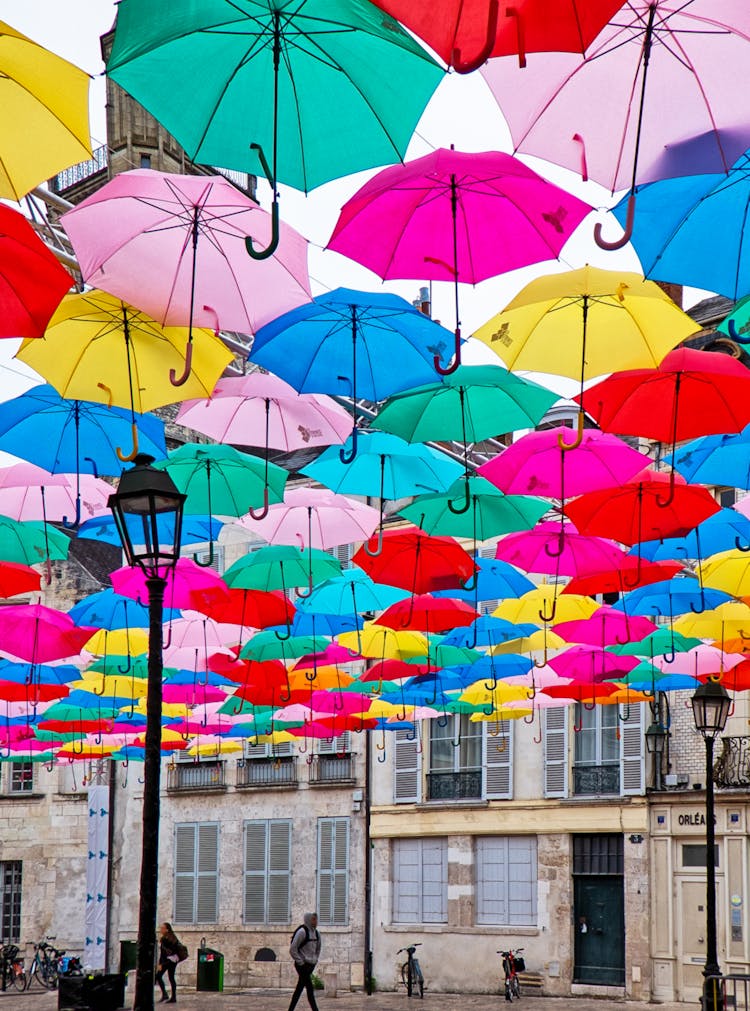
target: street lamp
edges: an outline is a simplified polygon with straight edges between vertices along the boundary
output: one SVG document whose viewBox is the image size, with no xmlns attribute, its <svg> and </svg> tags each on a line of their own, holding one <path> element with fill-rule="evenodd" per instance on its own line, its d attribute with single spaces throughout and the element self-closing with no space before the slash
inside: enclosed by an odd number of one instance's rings
<svg viewBox="0 0 750 1011">
<path fill-rule="evenodd" d="M 179 558 L 183 507 L 186 496 L 180 493 L 168 473 L 152 467 L 153 457 L 138 454 L 133 469 L 123 472 L 117 490 L 109 497 L 108 505 L 113 514 L 128 565 L 143 569 L 149 600 L 149 639 L 146 731 L 144 755 L 144 786 L 142 816 L 142 851 L 134 1011 L 153 1011 L 157 905 L 160 796 L 162 682 L 163 668 L 162 645 L 163 603 L 167 575 Z"/>
<path fill-rule="evenodd" d="M 660 722 L 652 722 L 645 732 L 645 736 L 647 752 L 654 756 L 654 787 L 657 791 L 662 789 L 662 758 L 665 748 L 668 732 L 664 725 Z"/>
<path fill-rule="evenodd" d="M 707 942 L 706 963 L 703 971 L 704 981 L 703 1011 L 718 1011 L 722 1001 L 721 992 L 712 978 L 720 975 L 717 946 L 716 910 L 715 853 L 714 797 L 713 776 L 713 751 L 715 738 L 724 730 L 731 705 L 731 699 L 723 686 L 716 681 L 709 681 L 699 686 L 691 700 L 696 728 L 704 736 L 706 751 L 706 929 Z"/>
</svg>

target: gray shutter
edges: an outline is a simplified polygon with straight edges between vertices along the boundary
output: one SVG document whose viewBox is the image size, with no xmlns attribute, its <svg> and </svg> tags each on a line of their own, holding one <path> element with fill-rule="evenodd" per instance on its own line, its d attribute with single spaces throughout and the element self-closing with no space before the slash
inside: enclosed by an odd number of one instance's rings
<svg viewBox="0 0 750 1011">
<path fill-rule="evenodd" d="M 508 900 L 508 925 L 535 926 L 537 921 L 537 838 L 532 836 L 513 836 L 508 838 L 508 869 L 507 878 Z"/>
<path fill-rule="evenodd" d="M 284 741 L 282 742 L 273 742 L 266 745 L 268 756 L 272 758 L 281 758 L 292 757 L 294 753 L 292 741 Z"/>
<path fill-rule="evenodd" d="M 194 923 L 195 871 L 196 829 L 195 824 L 178 824 L 175 828 L 174 875 L 174 919 L 176 923 Z"/>
<path fill-rule="evenodd" d="M 268 838 L 268 885 L 267 922 L 273 924 L 279 923 L 284 924 L 289 923 L 291 919 L 291 820 L 272 820 L 269 825 Z"/>
<path fill-rule="evenodd" d="M 244 922 L 249 923 L 264 923 L 266 907 L 266 887 L 267 821 L 252 821 L 245 824 Z"/>
<path fill-rule="evenodd" d="M 545 797 L 567 797 L 568 791 L 568 707 L 552 707 L 544 709 L 544 790 Z"/>
<path fill-rule="evenodd" d="M 319 818 L 318 823 L 318 901 L 317 905 L 319 918 L 322 924 L 330 924 L 332 920 L 333 909 L 332 898 L 332 877 L 334 820 L 329 818 Z"/>
<path fill-rule="evenodd" d="M 219 846 L 219 825 L 208 823 L 198 825 L 197 886 L 196 909 L 196 923 L 211 923 L 218 921 L 218 868 Z"/>
<path fill-rule="evenodd" d="M 643 715 L 643 703 L 624 704 L 621 708 L 623 716 L 627 715 L 627 719 L 620 723 L 620 767 L 621 791 L 622 795 L 636 795 L 643 794 L 645 790 Z"/>
<path fill-rule="evenodd" d="M 337 925 L 346 925 L 348 921 L 348 879 L 349 857 L 349 818 L 337 818 L 334 823 L 334 840 L 332 873 L 333 877 L 332 902 L 333 915 L 332 922 Z"/>
<path fill-rule="evenodd" d="M 484 722 L 484 795 L 486 799 L 511 799 L 513 794 L 513 745 L 512 722 L 508 720 Z"/>
<path fill-rule="evenodd" d="M 421 915 L 421 851 L 420 840 L 400 839 L 392 842 L 393 869 L 392 873 L 393 891 L 392 919 L 394 923 L 419 923 Z"/>
<path fill-rule="evenodd" d="M 490 615 L 499 605 L 500 599 L 492 599 L 490 600 L 483 600 L 479 602 L 479 612 L 483 615 Z M 494 559 L 496 554 L 497 541 L 494 540 L 492 544 L 483 546 L 479 551 L 479 557 L 483 559 Z"/>
<path fill-rule="evenodd" d="M 319 739 L 317 746 L 317 750 L 318 754 L 332 755 L 341 754 L 349 754 L 351 751 L 350 731 L 345 731 L 344 733 L 334 738 Z"/>
<path fill-rule="evenodd" d="M 413 740 L 409 739 L 413 732 L 401 729 L 394 732 L 394 803 L 415 803 L 421 800 L 421 763 L 422 755 L 419 749 L 420 741 L 419 736 L 421 729 L 417 725 L 416 736 Z"/>
<path fill-rule="evenodd" d="M 507 878 L 508 837 L 485 837 L 476 839 L 476 924 L 508 925 Z"/>
<path fill-rule="evenodd" d="M 422 923 L 447 923 L 447 840 L 426 838 L 421 840 L 422 858 Z"/>
<path fill-rule="evenodd" d="M 336 546 L 329 552 L 338 560 L 342 567 L 342 569 L 348 569 L 352 568 L 352 558 L 354 553 L 354 545 L 350 543 Z"/>
</svg>

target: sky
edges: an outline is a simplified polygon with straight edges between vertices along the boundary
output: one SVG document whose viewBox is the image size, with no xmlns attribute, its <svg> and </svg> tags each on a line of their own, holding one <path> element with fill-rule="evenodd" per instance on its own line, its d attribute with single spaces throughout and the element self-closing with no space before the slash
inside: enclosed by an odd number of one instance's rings
<svg viewBox="0 0 750 1011">
<path fill-rule="evenodd" d="M 103 65 L 99 48 L 99 36 L 113 24 L 116 6 L 111 0 L 15 0 L 0 0 L 0 18 L 91 73 L 91 127 L 94 147 L 105 142 Z M 281 216 L 310 240 L 310 272 L 316 293 L 339 286 L 371 290 L 391 290 L 412 301 L 417 298 L 423 281 L 382 282 L 376 275 L 340 255 L 323 249 L 332 231 L 343 204 L 376 170 L 336 180 L 305 195 L 281 186 Z M 427 107 L 407 153 L 407 159 L 423 155 L 436 148 L 454 146 L 463 151 L 511 150 L 510 136 L 498 106 L 479 72 L 467 76 L 447 75 Z M 584 221 L 563 251 L 565 260 L 547 262 L 471 286 L 460 285 L 461 318 L 465 337 L 503 308 L 515 294 L 534 277 L 591 263 L 609 269 L 640 270 L 637 258 L 630 246 L 618 252 L 601 251 L 592 238 L 594 220 L 606 220 L 603 212 Z M 571 173 L 534 158 L 523 158 L 533 168 L 599 209 L 613 203 L 608 191 L 593 183 L 583 183 Z M 452 284 L 433 284 L 433 315 L 452 331 L 455 324 Z M 497 361 L 493 353 L 479 342 L 470 341 L 463 358 L 468 362 Z M 270 187 L 262 180 L 257 193 L 264 207 L 270 204 Z M 605 227 L 605 235 L 619 235 L 619 225 L 611 217 Z M 572 389 L 568 383 L 553 384 L 561 393 Z M 689 300 L 696 301 L 703 293 L 695 293 Z"/>
</svg>

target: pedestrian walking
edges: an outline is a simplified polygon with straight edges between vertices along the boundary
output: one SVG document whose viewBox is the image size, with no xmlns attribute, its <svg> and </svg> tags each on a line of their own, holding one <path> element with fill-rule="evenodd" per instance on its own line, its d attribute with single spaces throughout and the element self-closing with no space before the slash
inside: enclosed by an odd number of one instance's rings
<svg viewBox="0 0 750 1011">
<path fill-rule="evenodd" d="M 313 971 L 319 959 L 321 948 L 321 938 L 317 927 L 318 919 L 316 913 L 304 913 L 303 922 L 294 933 L 290 947 L 290 953 L 294 961 L 296 971 L 299 978 L 289 1006 L 289 1011 L 294 1011 L 304 988 L 311 1010 L 318 1011 L 312 980 Z"/>
<path fill-rule="evenodd" d="M 177 964 L 183 960 L 182 955 L 184 947 L 175 934 L 170 923 L 165 921 L 160 926 L 160 945 L 158 967 L 155 979 L 161 990 L 162 995 L 159 1002 L 176 1003 L 176 985 L 175 972 Z M 164 982 L 165 972 L 168 977 L 171 990 L 171 998 L 168 998 Z"/>
</svg>

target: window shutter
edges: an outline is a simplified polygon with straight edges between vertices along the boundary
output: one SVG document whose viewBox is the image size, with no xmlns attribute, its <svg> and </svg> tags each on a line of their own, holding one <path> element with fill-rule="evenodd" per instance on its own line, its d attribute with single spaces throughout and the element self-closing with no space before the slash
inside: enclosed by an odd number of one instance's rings
<svg viewBox="0 0 750 1011">
<path fill-rule="evenodd" d="M 628 718 L 620 723 L 620 771 L 621 791 L 622 795 L 636 795 L 644 793 L 645 786 L 643 716 L 643 703 L 630 704 L 621 707 L 624 715 Z"/>
<path fill-rule="evenodd" d="M 498 599 L 484 600 L 479 602 L 479 612 L 483 615 L 491 615 L 494 610 L 499 606 L 500 600 Z M 482 559 L 495 559 L 497 543 L 496 541 L 491 544 L 483 546 L 479 551 L 479 557 Z"/>
<path fill-rule="evenodd" d="M 566 797 L 568 793 L 568 711 L 567 707 L 544 708 L 544 741 L 545 797 Z"/>
<path fill-rule="evenodd" d="M 440 923 L 447 922 L 447 839 L 422 839 L 422 923 Z"/>
<path fill-rule="evenodd" d="M 225 570 L 225 547 L 214 542 L 214 553 L 213 558 L 208 566 L 219 574 L 222 575 Z M 195 552 L 195 558 L 205 567 L 211 553 L 209 547 Z M 186 555 L 193 554 L 192 548 L 189 552 L 185 552 Z"/>
<path fill-rule="evenodd" d="M 264 923 L 266 904 L 266 861 L 267 839 L 267 821 L 252 821 L 245 824 L 245 872 L 244 921 L 250 923 Z"/>
<path fill-rule="evenodd" d="M 333 548 L 330 553 L 338 560 L 342 567 L 342 569 L 348 569 L 352 568 L 352 559 L 354 552 L 354 545 L 350 543 L 346 544 L 338 545 Z"/>
<path fill-rule="evenodd" d="M 508 898 L 508 925 L 537 925 L 537 838 L 528 836 L 513 836 L 508 838 L 508 872 L 507 876 Z"/>
<path fill-rule="evenodd" d="M 348 872 L 349 850 L 349 818 L 337 818 L 334 823 L 333 870 L 333 893 L 332 902 L 333 912 L 332 923 L 345 926 L 348 922 Z"/>
<path fill-rule="evenodd" d="M 393 842 L 393 901 L 392 918 L 394 923 L 420 923 L 421 905 L 421 840 L 400 839 Z"/>
<path fill-rule="evenodd" d="M 330 755 L 343 754 L 349 754 L 351 751 L 350 732 L 346 731 L 335 738 L 319 739 L 317 749 L 318 754 Z"/>
<path fill-rule="evenodd" d="M 268 758 L 281 758 L 292 757 L 294 753 L 293 748 L 293 742 L 289 741 L 285 741 L 281 742 L 274 742 L 266 745 Z"/>
<path fill-rule="evenodd" d="M 394 803 L 417 803 L 421 798 L 421 762 L 422 756 L 419 748 L 420 742 L 419 737 L 420 729 L 418 726 L 415 731 L 400 730 L 395 731 L 394 750 Z"/>
<path fill-rule="evenodd" d="M 508 837 L 487 837 L 476 839 L 476 924 L 508 924 L 507 897 L 507 871 Z"/>
<path fill-rule="evenodd" d="M 290 887 L 291 883 L 291 822 L 287 820 L 272 820 L 269 825 L 268 838 L 268 900 L 267 923 L 289 923 L 291 919 Z"/>
<path fill-rule="evenodd" d="M 333 846 L 333 819 L 321 818 L 318 822 L 318 911 L 321 924 L 331 924 L 332 911 L 332 878 Z"/>
<path fill-rule="evenodd" d="M 178 923 L 192 923 L 194 919 L 195 869 L 196 828 L 195 824 L 177 824 L 175 831 L 174 882 L 174 920 Z"/>
<path fill-rule="evenodd" d="M 484 724 L 484 795 L 486 799 L 511 799 L 513 794 L 513 745 L 512 724 L 510 720 L 489 721 Z"/>
<path fill-rule="evenodd" d="M 201 923 L 217 922 L 218 918 L 218 867 L 219 845 L 219 826 L 215 824 L 198 824 L 197 888 L 196 907 L 196 922 Z"/>
</svg>

